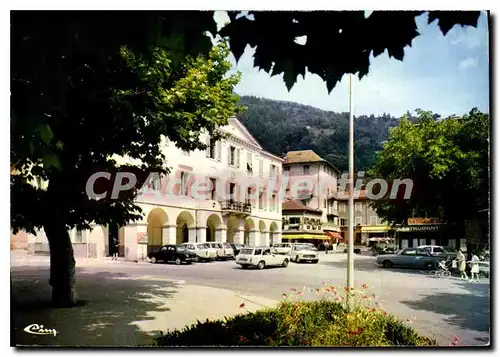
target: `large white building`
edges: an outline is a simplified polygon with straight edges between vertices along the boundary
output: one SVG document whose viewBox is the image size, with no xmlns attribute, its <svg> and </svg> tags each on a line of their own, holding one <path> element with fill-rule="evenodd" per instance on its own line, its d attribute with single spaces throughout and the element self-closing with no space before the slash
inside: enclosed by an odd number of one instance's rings
<svg viewBox="0 0 500 357">
<path fill-rule="evenodd" d="M 237 118 L 230 118 L 228 125 L 219 129 L 228 136 L 217 142 L 212 142 L 207 134 L 201 138 L 209 145 L 206 151 L 183 152 L 168 141 L 164 143 L 164 152 L 170 172 L 168 176 L 154 179 L 149 182 L 148 188 L 135 199 L 143 211 L 143 219 L 119 228 L 111 226 L 106 227 L 96 226 L 90 231 L 79 232 L 74 230 L 71 235 L 76 256 L 105 257 L 112 252 L 112 236 L 118 236 L 120 243 L 120 255 L 131 261 L 144 259 L 150 250 L 165 244 L 176 244 L 184 242 L 201 242 L 210 241 L 244 243 L 252 245 L 267 245 L 281 241 L 281 201 L 279 197 L 279 186 L 274 184 L 282 171 L 283 160 L 265 151 Z M 30 250 L 48 250 L 45 235 L 41 232 L 36 237 L 30 236 Z M 128 161 L 122 158 L 122 162 Z"/>
</svg>

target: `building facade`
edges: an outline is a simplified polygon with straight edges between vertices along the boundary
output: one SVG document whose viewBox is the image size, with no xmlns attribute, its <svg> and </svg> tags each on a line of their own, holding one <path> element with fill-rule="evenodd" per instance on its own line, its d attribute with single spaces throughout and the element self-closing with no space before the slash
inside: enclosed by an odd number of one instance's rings
<svg viewBox="0 0 500 357">
<path fill-rule="evenodd" d="M 340 236 L 340 223 L 338 214 L 337 189 L 340 171 L 327 161 L 323 159 L 312 150 L 290 151 L 285 156 L 283 164 L 284 179 L 286 183 L 286 191 L 283 204 L 283 238 L 289 241 L 300 239 L 311 240 L 322 240 Z"/>
<path fill-rule="evenodd" d="M 354 244 L 359 245 L 370 245 L 370 242 L 387 241 L 394 238 L 390 226 L 379 217 L 374 209 L 371 208 L 370 201 L 366 196 L 366 190 L 361 190 L 359 191 L 355 190 L 354 195 Z M 341 229 L 344 240 L 347 240 L 348 221 L 348 201 L 349 197 L 347 191 L 338 196 L 339 204 L 338 202 Z"/>
<path fill-rule="evenodd" d="M 94 226 L 92 230 L 80 232 L 75 230 L 70 232 L 76 256 L 102 257 L 111 255 L 113 250 L 113 238 L 117 237 L 120 243 L 119 255 L 133 261 L 145 259 L 149 251 L 165 244 L 178 244 L 184 242 L 202 242 L 209 241 L 243 243 L 254 245 L 267 245 L 281 241 L 281 206 L 279 198 L 279 187 L 276 183 L 282 171 L 283 160 L 265 151 L 237 118 L 230 118 L 228 124 L 219 130 L 227 136 L 217 142 L 211 141 L 208 134 L 203 134 L 201 139 L 209 146 L 205 151 L 197 150 L 190 152 L 183 151 L 167 140 L 162 145 L 170 172 L 165 178 L 153 174 L 145 187 L 136 199 L 136 204 L 142 208 L 144 218 L 135 222 L 131 222 L 124 227 L 108 226 Z M 30 237 L 31 250 L 43 250 L 48 242 L 42 233 Z M 126 158 L 116 158 L 121 164 L 131 162 Z"/>
</svg>

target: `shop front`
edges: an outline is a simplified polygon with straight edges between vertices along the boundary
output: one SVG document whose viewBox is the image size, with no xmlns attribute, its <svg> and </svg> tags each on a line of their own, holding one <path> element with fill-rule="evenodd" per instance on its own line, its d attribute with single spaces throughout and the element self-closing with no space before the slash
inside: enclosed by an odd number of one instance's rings
<svg viewBox="0 0 500 357">
<path fill-rule="evenodd" d="M 322 233 L 306 233 L 299 232 L 295 233 L 286 233 L 282 234 L 282 242 L 295 243 L 311 243 L 317 247 L 321 247 L 325 241 L 329 240 L 329 237 L 328 237 Z"/>
<path fill-rule="evenodd" d="M 382 225 L 375 225 L 371 226 L 361 226 L 361 240 L 363 245 L 372 246 L 378 243 L 382 242 L 386 243 L 394 240 L 390 236 L 390 227 Z"/>
<path fill-rule="evenodd" d="M 457 244 L 460 245 L 465 244 L 465 239 L 462 240 L 458 239 L 458 243 L 456 236 L 450 228 L 450 227 L 445 224 L 421 224 L 417 225 L 404 225 L 396 227 L 396 238 L 397 246 L 402 249 L 407 248 L 415 248 L 422 245 L 436 245 L 454 248 Z"/>
</svg>

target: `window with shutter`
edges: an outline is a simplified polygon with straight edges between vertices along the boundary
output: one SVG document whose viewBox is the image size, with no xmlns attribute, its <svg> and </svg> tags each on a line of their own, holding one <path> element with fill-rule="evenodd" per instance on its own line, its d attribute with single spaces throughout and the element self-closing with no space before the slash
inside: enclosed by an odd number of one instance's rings
<svg viewBox="0 0 500 357">
<path fill-rule="evenodd" d="M 253 153 L 249 152 L 247 154 L 247 170 L 248 176 L 251 176 L 253 172 L 252 159 L 252 154 Z"/>
<path fill-rule="evenodd" d="M 207 135 L 205 141 L 206 146 L 207 144 L 206 153 L 206 157 L 210 157 L 210 147 L 211 141 L 209 135 Z"/>
<path fill-rule="evenodd" d="M 76 229 L 75 238 L 75 243 L 84 243 L 83 235 L 83 231 L 77 230 Z"/>
<path fill-rule="evenodd" d="M 216 145 L 217 149 L 217 161 L 219 161 L 220 163 L 221 159 L 222 145 L 222 144 L 219 140 Z"/>
<path fill-rule="evenodd" d="M 228 158 L 228 165 L 232 166 L 236 166 L 237 154 L 236 149 L 234 146 L 230 146 Z"/>
</svg>

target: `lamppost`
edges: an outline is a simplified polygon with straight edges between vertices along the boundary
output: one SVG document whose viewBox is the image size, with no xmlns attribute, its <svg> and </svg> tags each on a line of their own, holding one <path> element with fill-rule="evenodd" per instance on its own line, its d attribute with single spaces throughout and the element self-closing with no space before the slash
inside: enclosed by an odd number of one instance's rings
<svg viewBox="0 0 500 357">
<path fill-rule="evenodd" d="M 349 74 L 349 154 L 348 158 L 349 164 L 348 187 L 349 196 L 348 205 L 348 240 L 347 263 L 347 287 L 349 290 L 346 296 L 348 305 L 351 308 L 351 299 L 349 299 L 351 290 L 354 286 L 354 219 L 354 195 L 353 197 L 354 189 L 354 123 L 352 105 L 352 74 Z"/>
</svg>

